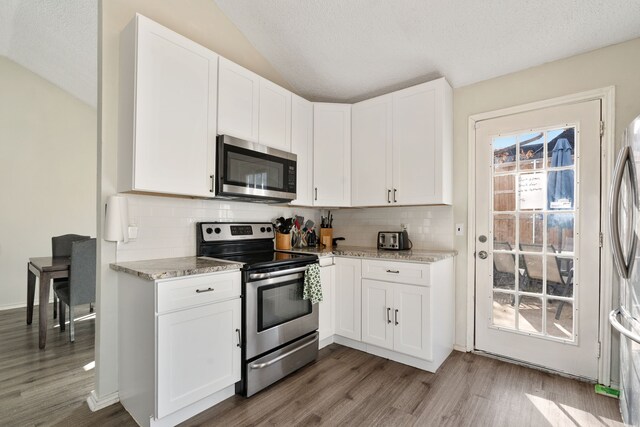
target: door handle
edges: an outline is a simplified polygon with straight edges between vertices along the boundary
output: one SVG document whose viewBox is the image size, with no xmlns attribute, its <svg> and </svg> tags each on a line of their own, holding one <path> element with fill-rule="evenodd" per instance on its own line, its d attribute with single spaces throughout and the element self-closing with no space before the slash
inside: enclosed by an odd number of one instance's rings
<svg viewBox="0 0 640 427">
<path fill-rule="evenodd" d="M 391 203 L 390 194 L 391 196 L 391 190 L 389 189 L 386 191 L 388 192 L 387 197 L 388 203 Z"/>
<path fill-rule="evenodd" d="M 318 199 L 318 190 L 316 186 L 315 188 L 315 201 L 319 200 Z"/>
<path fill-rule="evenodd" d="M 393 202 L 396 203 L 397 203 L 396 195 L 397 189 L 394 188 L 393 191 Z"/>
<path fill-rule="evenodd" d="M 211 187 L 210 192 L 213 193 L 214 193 L 214 189 L 215 183 L 214 175 L 210 175 L 211 183 Z"/>
<path fill-rule="evenodd" d="M 241 336 L 240 329 L 236 329 L 235 331 L 236 331 L 238 339 L 237 347 L 241 347 Z"/>
<path fill-rule="evenodd" d="M 619 332 L 623 335 L 639 344 L 640 342 L 640 335 L 634 333 L 626 328 L 618 321 L 617 316 L 622 315 L 625 319 L 629 320 L 633 319 L 623 307 L 619 307 L 619 308 L 611 311 L 609 315 L 609 321 L 612 326 Z"/>
<path fill-rule="evenodd" d="M 387 323 L 390 324 L 392 322 L 390 316 L 390 314 L 391 308 L 387 308 Z"/>
<path fill-rule="evenodd" d="M 485 251 L 480 251 L 478 254 L 478 256 L 479 258 L 484 260 L 485 259 L 488 257 L 488 253 Z"/>
<path fill-rule="evenodd" d="M 398 319 L 398 314 L 399 310 L 397 309 L 395 309 L 395 325 L 398 325 L 399 324 Z"/>
</svg>

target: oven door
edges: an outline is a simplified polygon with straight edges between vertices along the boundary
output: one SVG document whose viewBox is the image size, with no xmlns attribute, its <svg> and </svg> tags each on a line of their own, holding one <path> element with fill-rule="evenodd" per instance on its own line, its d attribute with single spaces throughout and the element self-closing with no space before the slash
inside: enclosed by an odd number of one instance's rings
<svg viewBox="0 0 640 427">
<path fill-rule="evenodd" d="M 217 164 L 216 196 L 256 199 L 264 199 L 278 201 L 289 201 L 296 198 L 296 155 L 254 143 L 224 135 L 218 137 Z"/>
<path fill-rule="evenodd" d="M 263 274 L 272 276 L 265 279 L 246 282 L 246 359 L 248 360 L 272 350 L 318 329 L 318 313 L 317 304 L 313 304 L 308 300 L 302 299 L 304 280 L 303 272 L 288 274 L 286 270 Z M 261 276 L 261 273 L 248 275 Z"/>
</svg>

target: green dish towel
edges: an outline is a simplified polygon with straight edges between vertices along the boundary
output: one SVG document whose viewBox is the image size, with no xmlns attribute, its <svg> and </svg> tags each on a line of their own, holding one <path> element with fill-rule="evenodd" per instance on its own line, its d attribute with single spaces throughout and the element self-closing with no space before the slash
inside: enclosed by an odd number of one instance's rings
<svg viewBox="0 0 640 427">
<path fill-rule="evenodd" d="M 320 303 L 323 299 L 320 275 L 320 269 L 318 264 L 312 264 L 308 266 L 305 272 L 303 292 L 303 299 L 310 300 L 312 304 Z"/>
</svg>

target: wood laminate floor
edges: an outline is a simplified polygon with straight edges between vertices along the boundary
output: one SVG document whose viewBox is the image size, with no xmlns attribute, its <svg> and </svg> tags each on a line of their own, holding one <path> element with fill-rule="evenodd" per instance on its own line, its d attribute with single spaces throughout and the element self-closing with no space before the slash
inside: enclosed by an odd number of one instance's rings
<svg viewBox="0 0 640 427">
<path fill-rule="evenodd" d="M 594 394 L 592 385 L 473 354 L 454 352 L 435 375 L 368 354 L 334 344 L 322 349 L 316 362 L 249 399 L 236 396 L 185 422 L 185 426 L 327 425 L 450 426 L 621 426 L 617 400 Z M 84 401 L 93 386 L 93 371 L 84 367 L 93 361 L 93 320 L 79 321 L 75 344 L 69 344 L 67 334 L 61 334 L 52 324 L 45 351 L 37 349 L 37 315 L 32 326 L 26 326 L 24 309 L 0 311 L 0 425 L 119 426 L 136 425 L 119 403 L 92 414 Z"/>
</svg>

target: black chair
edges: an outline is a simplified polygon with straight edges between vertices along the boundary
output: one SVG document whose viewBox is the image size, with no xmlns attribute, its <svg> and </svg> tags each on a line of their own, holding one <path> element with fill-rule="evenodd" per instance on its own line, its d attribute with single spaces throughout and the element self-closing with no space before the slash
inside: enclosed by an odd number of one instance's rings
<svg viewBox="0 0 640 427">
<path fill-rule="evenodd" d="M 52 257 L 70 257 L 72 249 L 72 242 L 90 239 L 90 236 L 79 235 L 75 234 L 65 234 L 67 235 L 56 236 L 51 238 L 52 248 Z M 54 291 L 53 298 L 53 318 L 57 318 L 57 309 L 58 305 L 55 290 L 60 287 L 68 286 L 68 278 L 58 278 L 53 280 L 53 287 Z"/>
<path fill-rule="evenodd" d="M 59 323 L 61 332 L 65 330 L 65 305 L 69 307 L 69 320 L 70 326 L 69 331 L 71 343 L 75 341 L 74 314 L 74 310 L 75 306 L 94 302 L 96 291 L 96 238 L 86 240 L 73 242 L 72 244 L 70 274 L 68 287 L 58 287 L 55 292 L 59 299 Z"/>
</svg>

